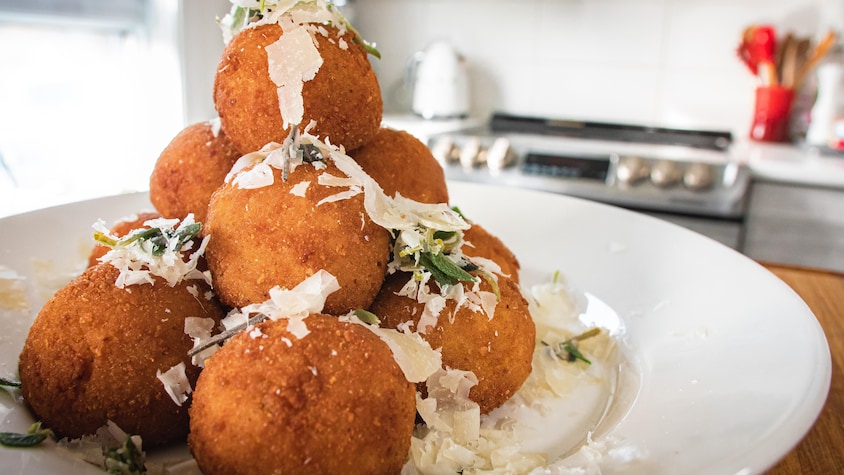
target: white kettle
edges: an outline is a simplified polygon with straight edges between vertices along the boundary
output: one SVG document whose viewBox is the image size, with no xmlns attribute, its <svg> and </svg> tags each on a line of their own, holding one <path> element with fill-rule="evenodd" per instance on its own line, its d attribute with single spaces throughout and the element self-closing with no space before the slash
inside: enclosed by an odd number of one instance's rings
<svg viewBox="0 0 844 475">
<path fill-rule="evenodd" d="M 411 64 L 410 72 L 412 84 L 412 112 L 426 119 L 445 119 L 466 117 L 469 112 L 469 92 L 467 68 L 465 59 L 458 53 L 452 45 L 444 41 L 437 41 L 432 43 L 423 51 L 419 52 L 415 55 Z"/>
</svg>

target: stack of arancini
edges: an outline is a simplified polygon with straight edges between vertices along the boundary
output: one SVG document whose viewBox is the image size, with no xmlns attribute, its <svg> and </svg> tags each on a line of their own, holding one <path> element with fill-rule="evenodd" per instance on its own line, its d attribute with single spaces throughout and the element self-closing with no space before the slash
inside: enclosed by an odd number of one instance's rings
<svg viewBox="0 0 844 475">
<path fill-rule="evenodd" d="M 465 255 L 495 261 L 501 268 L 496 291 L 488 280 L 479 284 L 483 291 L 500 293 L 496 313 L 449 306 L 433 328 L 418 328 L 421 303 L 395 293 L 412 275 L 388 270 L 395 235 L 368 217 L 364 193 L 337 200 L 330 199 L 337 191 L 319 183 L 324 175 L 347 178 L 330 160 L 303 164 L 286 171 L 270 168 L 272 185 L 257 187 L 239 186 L 236 177 L 259 166 L 254 159 L 245 166 L 243 160 L 296 134 L 291 129 L 316 136 L 352 157 L 388 196 L 402 196 L 425 204 L 449 203 L 444 172 L 426 146 L 410 134 L 380 126 L 383 108 L 380 88 L 358 34 L 336 15 L 332 24 L 303 22 L 310 15 L 321 21 L 336 12 L 319 0 L 292 6 L 295 14 L 267 15 L 234 33 L 223 52 L 215 78 L 213 98 L 219 118 L 187 127 L 164 149 L 150 178 L 150 200 L 164 218 L 184 218 L 191 213 L 203 222 L 202 235 L 209 236 L 205 258 L 222 309 L 264 303 L 273 287 L 289 289 L 323 269 L 336 277 L 341 289 L 329 295 L 322 310 L 304 319 L 309 334 L 296 336 L 280 321 L 267 321 L 236 335 L 206 361 L 203 369 L 187 365 L 198 374 L 193 394 L 183 407 L 190 407 L 189 447 L 203 473 L 266 473 L 303 470 L 322 473 L 398 473 L 406 461 L 416 418 L 416 390 L 425 393 L 425 383 L 412 384 L 404 376 L 387 345 L 368 330 L 335 317 L 360 309 L 371 310 L 382 319 L 382 327 L 412 329 L 442 354 L 443 366 L 478 373 L 479 384 L 469 395 L 486 414 L 516 393 L 529 374 L 536 330 L 518 286 L 518 260 L 500 240 L 476 225 L 465 232 Z M 300 50 L 290 48 L 305 31 L 310 39 L 303 48 L 317 48 L 320 67 L 299 71 Z M 301 74 L 301 83 L 279 85 L 278 75 Z M 300 108 L 286 104 L 292 89 L 299 92 Z M 48 396 L 57 386 L 39 383 Z M 89 409 L 76 406 L 66 410 L 84 413 Z M 184 432 L 174 432 L 176 440 L 184 440 Z M 107 275 L 105 262 L 97 272 Z"/>
</svg>

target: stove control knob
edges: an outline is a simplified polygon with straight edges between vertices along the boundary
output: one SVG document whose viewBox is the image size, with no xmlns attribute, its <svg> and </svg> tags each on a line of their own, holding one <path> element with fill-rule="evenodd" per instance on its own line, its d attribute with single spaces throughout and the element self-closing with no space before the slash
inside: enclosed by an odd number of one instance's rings
<svg viewBox="0 0 844 475">
<path fill-rule="evenodd" d="M 485 155 L 481 146 L 480 138 L 476 137 L 470 137 L 463 146 L 459 155 L 459 162 L 463 168 L 467 170 L 471 169 L 480 163 L 485 159 Z"/>
<path fill-rule="evenodd" d="M 650 174 L 650 180 L 656 187 L 667 188 L 676 185 L 681 179 L 683 174 L 678 164 L 670 160 L 660 160 L 652 167 Z"/>
<path fill-rule="evenodd" d="M 515 158 L 515 155 L 511 147 L 510 142 L 507 138 L 499 137 L 493 143 L 486 152 L 486 166 L 492 171 L 498 171 L 512 164 Z"/>
<path fill-rule="evenodd" d="M 429 147 L 433 156 L 443 166 L 458 159 L 459 150 L 456 146 L 452 137 L 448 136 L 443 136 L 433 140 Z"/>
<path fill-rule="evenodd" d="M 705 190 L 712 187 L 714 180 L 712 166 L 705 163 L 692 163 L 687 169 L 683 177 L 683 183 L 689 190 L 700 191 Z"/>
<path fill-rule="evenodd" d="M 633 184 L 642 180 L 648 177 L 650 173 L 649 167 L 645 160 L 638 156 L 627 156 L 620 159 L 616 171 L 616 177 L 620 183 L 627 184 Z"/>
</svg>

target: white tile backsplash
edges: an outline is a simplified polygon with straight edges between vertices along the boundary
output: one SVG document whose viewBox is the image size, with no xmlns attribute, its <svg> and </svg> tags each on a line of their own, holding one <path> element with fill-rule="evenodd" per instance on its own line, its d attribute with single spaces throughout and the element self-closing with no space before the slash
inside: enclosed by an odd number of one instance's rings
<svg viewBox="0 0 844 475">
<path fill-rule="evenodd" d="M 386 112 L 407 112 L 409 93 L 403 84 L 409 57 L 435 39 L 448 39 L 468 59 L 473 113 L 481 118 L 496 110 L 529 115 L 635 122 L 659 126 L 731 130 L 739 136 L 746 135 L 752 110 L 755 80 L 734 53 L 742 30 L 750 24 L 771 23 L 780 30 L 819 36 L 831 28 L 844 26 L 844 0 L 464 0 L 355 0 L 356 25 L 366 39 L 377 42 L 384 58 L 373 62 L 384 92 Z"/>
<path fill-rule="evenodd" d="M 541 1 L 538 22 L 540 35 L 533 47 L 537 48 L 536 52 L 553 59 L 589 63 L 635 64 L 639 65 L 656 66 L 660 63 L 661 44 L 663 37 L 664 10 L 662 1 L 648 1 L 610 0 L 600 1 L 581 0 L 577 1 Z"/>
</svg>

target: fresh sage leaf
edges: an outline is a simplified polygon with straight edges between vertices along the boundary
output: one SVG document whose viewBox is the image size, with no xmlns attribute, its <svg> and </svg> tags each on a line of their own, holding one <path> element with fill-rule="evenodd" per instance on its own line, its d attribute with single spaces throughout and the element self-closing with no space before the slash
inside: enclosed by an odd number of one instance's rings
<svg viewBox="0 0 844 475">
<path fill-rule="evenodd" d="M 21 387 L 21 383 L 18 381 L 14 381 L 10 380 L 0 377 L 0 386 L 8 387 L 19 388 Z"/>
<path fill-rule="evenodd" d="M 9 447 L 30 447 L 38 445 L 47 438 L 47 434 L 42 433 L 32 434 L 24 434 L 8 432 L 0 432 L 0 444 Z"/>
<path fill-rule="evenodd" d="M 577 347 L 576 343 L 569 340 L 561 344 L 562 349 L 566 354 L 565 360 L 570 362 L 581 361 L 587 364 L 591 364 L 591 361 L 584 356 Z"/>
<path fill-rule="evenodd" d="M 25 434 L 9 432 L 0 432 L 0 444 L 9 447 L 16 447 L 20 448 L 27 447 L 32 447 L 38 445 L 44 441 L 48 436 L 52 435 L 52 431 L 49 429 L 42 429 L 41 422 L 36 422 L 30 426 L 29 430 Z"/>
<path fill-rule="evenodd" d="M 459 282 L 469 282 L 474 281 L 474 277 L 442 253 L 421 252 L 420 257 L 420 263 L 424 268 L 430 272 L 439 285 L 455 285 Z"/>
<path fill-rule="evenodd" d="M 108 450 L 105 455 L 105 464 L 109 473 L 118 474 L 145 473 L 145 454 L 133 441 L 131 436 L 128 435 L 122 446 Z"/>
<path fill-rule="evenodd" d="M 595 327 L 560 343 L 556 345 L 550 345 L 544 341 L 540 342 L 544 345 L 551 347 L 555 355 L 562 360 L 570 362 L 581 361 L 587 364 L 591 364 L 591 361 L 582 354 L 578 347 L 578 342 L 595 336 L 601 333 L 601 329 L 596 327 Z"/>
<path fill-rule="evenodd" d="M 381 323 L 379 318 L 373 313 L 363 309 L 358 309 L 354 311 L 355 315 L 363 322 L 370 325 L 374 325 L 378 326 Z"/>
</svg>

